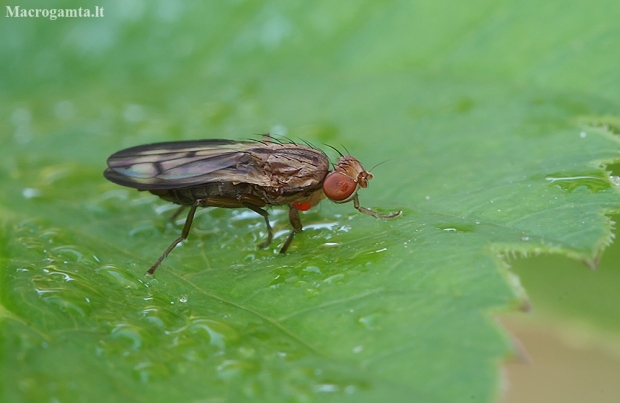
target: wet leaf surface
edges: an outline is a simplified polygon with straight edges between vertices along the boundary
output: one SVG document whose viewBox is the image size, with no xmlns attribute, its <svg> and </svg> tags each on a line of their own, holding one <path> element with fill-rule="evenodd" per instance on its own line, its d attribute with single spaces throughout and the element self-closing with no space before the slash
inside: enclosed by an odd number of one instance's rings
<svg viewBox="0 0 620 403">
<path fill-rule="evenodd" d="M 511 353 L 510 342 L 489 315 L 527 304 L 517 279 L 503 266 L 505 255 L 556 252 L 595 265 L 611 237 L 611 221 L 603 214 L 618 210 L 620 198 L 603 165 L 617 159 L 620 145 L 605 126 L 579 123 L 614 114 L 617 104 L 617 70 L 609 66 L 617 55 L 598 51 L 602 39 L 614 42 L 618 32 L 586 30 L 596 21 L 615 21 L 590 9 L 563 7 L 563 18 L 538 19 L 520 12 L 520 6 L 501 3 L 470 5 L 440 4 L 421 9 L 410 3 L 296 5 L 267 2 L 244 4 L 160 3 L 110 4 L 104 19 L 49 21 L 8 18 L 2 34 L 3 80 L 0 163 L 1 344 L 3 397 L 7 401 L 297 401 L 457 401 L 490 402 L 500 393 L 498 363 Z M 368 167 L 389 160 L 374 170 L 375 179 L 360 195 L 362 205 L 385 212 L 403 209 L 403 217 L 387 222 L 360 215 L 349 205 L 322 204 L 301 217 L 306 227 L 283 257 L 277 253 L 289 230 L 285 211 L 273 208 L 274 244 L 263 251 L 255 246 L 266 236 L 262 218 L 242 211 L 206 210 L 197 215 L 190 237 L 172 252 L 152 278 L 143 274 L 180 231 L 182 221 L 166 222 L 172 210 L 152 196 L 115 186 L 101 177 L 109 153 L 140 143 L 197 138 L 245 139 L 265 131 L 348 149 Z M 580 77 L 585 58 L 597 74 Z M 558 16 L 548 6 L 540 14 Z"/>
</svg>

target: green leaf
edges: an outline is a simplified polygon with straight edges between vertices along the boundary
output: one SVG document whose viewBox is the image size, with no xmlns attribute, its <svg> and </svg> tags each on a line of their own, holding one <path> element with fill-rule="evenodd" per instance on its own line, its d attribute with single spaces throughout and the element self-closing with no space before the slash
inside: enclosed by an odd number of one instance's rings
<svg viewBox="0 0 620 403">
<path fill-rule="evenodd" d="M 612 338 L 617 339 L 620 332 L 617 309 L 619 298 L 616 291 L 617 278 L 620 274 L 617 269 L 617 263 L 620 256 L 620 246 L 616 241 L 602 256 L 596 271 L 584 272 L 581 262 L 553 256 L 541 256 L 523 261 L 515 261 L 513 269 L 522 277 L 524 283 L 541 319 L 564 323 L 568 323 L 571 328 L 579 328 L 582 334 L 587 334 L 589 339 Z M 619 217 L 615 215 L 611 220 L 618 222 Z"/>
<path fill-rule="evenodd" d="M 242 4 L 186 2 L 110 3 L 103 18 L 65 19 L 8 18 L 0 28 L 4 98 L 0 97 L 2 145 L 0 152 L 0 251 L 2 392 L 4 401 L 322 401 L 492 402 L 500 392 L 499 363 L 513 352 L 508 338 L 492 320 L 491 314 L 528 305 L 516 277 L 506 270 L 505 257 L 511 254 L 560 253 L 594 266 L 611 238 L 611 220 L 603 214 L 618 211 L 620 196 L 604 165 L 617 160 L 620 145 L 613 131 L 620 84 L 615 52 L 600 52 L 601 45 L 619 40 L 611 3 L 605 6 L 498 2 L 420 4 L 408 2 L 324 3 L 260 2 Z M 301 216 L 305 227 L 284 257 L 277 253 L 290 229 L 284 209 L 270 210 L 276 236 L 269 249 L 256 248 L 266 234 L 262 218 L 242 211 L 204 210 L 197 216 L 190 237 L 166 259 L 153 278 L 143 274 L 179 233 L 183 220 L 168 225 L 166 217 L 173 211 L 154 197 L 106 182 L 101 175 L 107 155 L 124 147 L 156 141 L 207 138 L 244 139 L 267 131 L 348 150 L 369 167 L 379 163 L 369 188 L 359 193 L 362 205 L 384 212 L 403 210 L 402 218 L 382 221 L 360 214 L 350 206 L 326 203 Z"/>
</svg>

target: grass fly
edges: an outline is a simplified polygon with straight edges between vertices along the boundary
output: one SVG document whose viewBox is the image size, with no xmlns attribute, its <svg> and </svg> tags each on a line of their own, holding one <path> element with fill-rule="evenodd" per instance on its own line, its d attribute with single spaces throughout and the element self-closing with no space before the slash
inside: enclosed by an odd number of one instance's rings
<svg viewBox="0 0 620 403">
<path fill-rule="evenodd" d="M 353 202 L 353 207 L 363 213 L 383 220 L 400 216 L 401 211 L 389 214 L 381 214 L 360 205 L 357 192 L 361 188 L 365 188 L 373 177 L 356 158 L 349 155 L 341 155 L 331 171 L 329 159 L 324 152 L 311 146 L 277 141 L 268 135 L 264 135 L 262 141 L 203 140 L 168 142 L 136 146 L 116 152 L 108 158 L 104 176 L 114 183 L 154 194 L 167 201 L 180 205 L 179 214 L 184 207 L 189 207 L 189 212 L 180 236 L 173 241 L 147 272 L 151 276 L 169 253 L 188 236 L 196 209 L 200 207 L 247 208 L 264 217 L 267 229 L 267 239 L 258 246 L 264 248 L 272 242 L 273 233 L 265 207 L 284 205 L 289 206 L 289 221 L 293 228 L 279 252 L 285 254 L 295 234 L 303 229 L 298 211 L 305 211 L 318 204 L 325 197 L 337 203 Z"/>
</svg>

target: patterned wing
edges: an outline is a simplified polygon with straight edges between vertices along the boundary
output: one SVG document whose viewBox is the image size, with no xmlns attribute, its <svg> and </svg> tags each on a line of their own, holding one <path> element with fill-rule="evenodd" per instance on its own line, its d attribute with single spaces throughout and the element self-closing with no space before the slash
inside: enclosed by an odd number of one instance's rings
<svg viewBox="0 0 620 403">
<path fill-rule="evenodd" d="M 310 186 L 314 187 L 322 181 L 329 167 L 329 161 L 323 152 L 309 147 L 292 144 L 282 144 L 268 141 L 260 142 L 251 141 L 239 142 L 228 140 L 197 140 L 191 141 L 158 143 L 134 147 L 119 151 L 108 158 L 108 167 L 103 174 L 111 182 L 141 190 L 168 189 L 184 188 L 214 182 L 248 183 L 269 187 L 281 186 L 299 188 Z"/>
<path fill-rule="evenodd" d="M 137 146 L 120 151 L 110 156 L 107 162 L 109 167 L 103 174 L 109 180 L 118 184 L 142 190 L 184 188 L 217 181 L 255 183 L 263 183 L 269 180 L 265 177 L 261 178 L 256 166 L 257 162 L 248 151 L 257 146 L 255 142 L 238 142 L 226 140 L 197 140 L 195 141 L 167 142 Z M 254 178 L 249 180 L 250 175 Z"/>
</svg>

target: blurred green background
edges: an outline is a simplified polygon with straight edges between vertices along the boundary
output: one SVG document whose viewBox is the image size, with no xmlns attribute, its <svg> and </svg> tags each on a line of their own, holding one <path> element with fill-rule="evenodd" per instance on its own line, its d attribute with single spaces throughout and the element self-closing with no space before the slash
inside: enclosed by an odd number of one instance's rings
<svg viewBox="0 0 620 403">
<path fill-rule="evenodd" d="M 360 122 L 376 107 L 382 114 L 392 105 L 385 88 L 401 88 L 403 75 L 414 72 L 406 110 L 416 137 L 457 131 L 475 105 L 486 104 L 485 117 L 499 112 L 487 105 L 510 108 L 530 124 L 515 125 L 523 137 L 586 123 L 618 130 L 618 106 L 620 102 L 620 6 L 616 1 L 572 2 L 503 1 L 331 2 L 156 1 L 120 0 L 95 2 L 31 1 L 21 7 L 104 7 L 105 18 L 84 19 L 7 18 L 3 13 L 0 25 L 0 137 L 5 146 L 0 180 L 52 184 L 59 180 L 70 189 L 68 205 L 81 207 L 80 200 L 91 200 L 93 189 L 108 190 L 100 181 L 104 157 L 118 149 L 139 143 L 209 137 L 244 138 L 263 130 L 279 131 L 320 142 L 354 144 L 367 160 L 374 156 L 376 138 L 382 139 L 374 163 L 402 153 L 393 166 L 402 166 L 402 158 L 420 159 L 421 171 L 411 172 L 407 184 L 430 175 L 434 161 L 423 157 L 455 144 L 433 143 L 438 147 L 415 151 L 394 122 L 382 122 L 377 133 L 361 134 Z M 503 402 L 615 402 L 620 392 L 613 380 L 620 376 L 619 248 L 614 245 L 604 253 L 597 271 L 590 271 L 583 263 L 554 255 L 510 260 L 530 298 L 533 312 L 507 315 L 501 318 L 532 358 L 529 364 L 509 364 L 504 375 L 509 388 Z M 390 209 L 423 204 L 427 189 L 402 191 L 377 178 L 369 197 L 374 205 Z M 93 237 L 111 231 L 95 219 L 93 215 L 74 216 L 75 225 L 91 225 Z M 6 223 L 22 203 L 2 195 Z M 449 155 L 442 159 L 442 173 L 459 175 L 458 163 L 451 167 Z M 24 187 L 24 199 L 46 197 L 33 188 Z M 358 233 L 372 234 L 373 226 L 356 222 Z M 276 108 L 256 100 L 283 97 Z M 106 208 L 123 212 L 122 202 L 106 204 Z M 398 201 L 396 195 L 415 195 L 416 199 Z M 446 181 L 437 187 L 463 186 Z M 356 98 L 361 86 L 368 98 Z M 151 211 L 137 218 L 146 223 Z M 494 138 L 488 138 L 488 150 L 493 150 Z M 26 172 L 24 177 L 12 177 L 13 172 Z M 146 246 L 139 252 L 144 257 L 151 248 Z M 95 185 L 81 187 L 84 178 Z M 377 171 L 389 176 L 390 168 Z M 338 108 L 353 99 L 355 104 Z"/>
<path fill-rule="evenodd" d="M 510 314 L 502 316 L 502 321 L 512 332 L 527 355 L 526 362 L 514 362 L 507 365 L 506 379 L 509 386 L 508 393 L 501 402 L 538 402 L 551 401 L 580 402 L 584 401 L 615 402 L 620 394 L 616 381 L 620 375 L 620 320 L 618 286 L 620 279 L 619 265 L 620 257 L 620 248 L 616 242 L 603 254 L 599 267 L 593 272 L 580 262 L 556 256 L 543 256 L 513 261 L 513 269 L 520 277 L 530 296 L 533 309 L 529 315 Z M 620 217 L 614 216 L 616 222 Z"/>
</svg>

